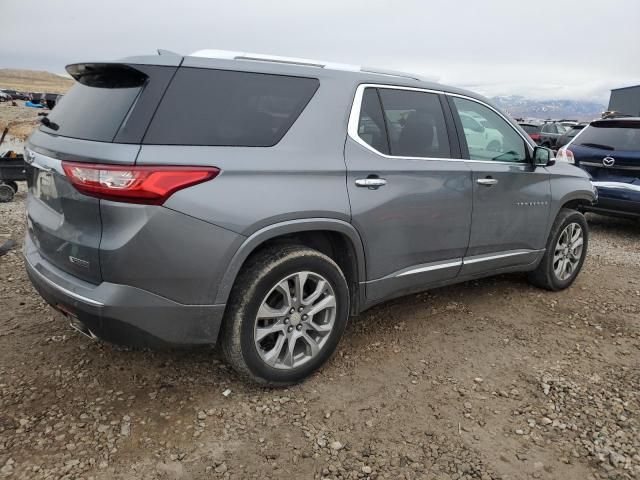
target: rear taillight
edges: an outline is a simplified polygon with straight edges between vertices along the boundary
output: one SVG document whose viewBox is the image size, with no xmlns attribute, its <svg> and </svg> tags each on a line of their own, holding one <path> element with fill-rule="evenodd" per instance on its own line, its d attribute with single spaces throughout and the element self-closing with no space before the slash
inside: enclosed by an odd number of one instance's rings
<svg viewBox="0 0 640 480">
<path fill-rule="evenodd" d="M 535 133 L 533 134 L 529 134 L 530 138 L 534 140 L 535 141 L 541 140 L 540 139 L 540 134 L 535 134 Z"/>
<path fill-rule="evenodd" d="M 556 155 L 556 160 L 566 162 L 571 164 L 575 164 L 575 160 L 574 157 L 573 152 L 565 147 L 561 147 L 558 151 Z"/>
<path fill-rule="evenodd" d="M 163 204 L 172 194 L 181 189 L 215 178 L 221 172 L 218 168 L 210 167 L 152 166 L 126 166 L 64 162 L 62 166 L 67 176 L 77 190 L 87 195 L 109 200 L 131 203 L 157 205 Z"/>
</svg>

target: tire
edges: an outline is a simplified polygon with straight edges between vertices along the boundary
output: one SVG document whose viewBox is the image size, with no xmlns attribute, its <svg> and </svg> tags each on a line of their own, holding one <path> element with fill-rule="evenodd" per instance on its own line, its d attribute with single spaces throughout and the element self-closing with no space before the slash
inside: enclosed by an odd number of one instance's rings
<svg viewBox="0 0 640 480">
<path fill-rule="evenodd" d="M 307 247 L 294 245 L 281 245 L 266 249 L 250 259 L 239 275 L 231 292 L 221 331 L 221 347 L 227 362 L 244 377 L 263 385 L 278 386 L 290 385 L 301 381 L 317 370 L 332 356 L 343 333 L 349 317 L 349 292 L 346 280 L 340 269 L 332 259 L 316 250 Z M 290 289 L 289 306 L 293 305 L 295 311 L 291 315 L 283 285 Z M 296 286 L 299 282 L 304 286 L 302 295 L 296 295 Z M 310 302 L 306 307 L 300 307 L 298 297 Z M 331 303 L 333 298 L 334 306 L 325 308 L 321 311 L 311 312 Z M 263 335 L 274 328 L 279 331 Z M 318 297 L 311 299 L 316 292 L 321 292 Z M 269 318 L 277 309 L 279 314 Z M 316 329 L 325 329 L 321 335 Z M 316 351 L 310 342 L 315 341 Z M 320 278 L 326 282 L 320 285 Z M 259 311 L 264 313 L 259 319 Z M 289 354 L 291 344 L 293 353 Z M 303 308 L 300 313 L 296 308 Z"/>
<path fill-rule="evenodd" d="M 5 181 L 5 183 L 11 187 L 14 191 L 14 193 L 17 193 L 18 191 L 18 186 L 17 182 L 13 181 Z"/>
<path fill-rule="evenodd" d="M 14 196 L 15 193 L 13 189 L 10 185 L 3 183 L 4 184 L 0 184 L 0 203 L 5 203 L 10 202 L 13 200 Z"/>
<path fill-rule="evenodd" d="M 574 282 L 582 267 L 587 254 L 589 233 L 587 223 L 583 214 L 577 211 L 569 209 L 561 209 L 553 225 L 547 241 L 546 252 L 536 270 L 529 273 L 528 278 L 530 282 L 537 287 L 553 291 L 557 291 L 567 288 Z M 578 240 L 565 242 L 575 236 L 576 226 L 579 227 L 582 242 L 578 253 Z M 562 248 L 563 242 L 566 248 Z"/>
</svg>

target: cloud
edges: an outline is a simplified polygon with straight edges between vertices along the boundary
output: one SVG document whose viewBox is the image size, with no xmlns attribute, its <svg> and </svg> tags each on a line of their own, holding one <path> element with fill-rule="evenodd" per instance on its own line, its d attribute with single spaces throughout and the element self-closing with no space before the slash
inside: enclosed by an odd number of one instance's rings
<svg viewBox="0 0 640 480">
<path fill-rule="evenodd" d="M 208 0 L 110 0 L 106 2 L 79 0 L 52 1 L 32 0 L 3 0 L 3 26 L 0 36 L 0 66 L 41 69 L 62 72 L 66 63 L 117 58 L 142 53 L 155 53 L 156 47 L 187 53 L 206 47 L 321 59 L 416 72 L 449 84 L 470 87 L 488 95 L 519 94 L 537 98 L 606 99 L 610 88 L 640 83 L 640 43 L 640 2 L 636 0 L 536 0 L 535 5 L 511 0 L 348 0 L 325 0 L 313 3 L 278 0 L 235 0 L 231 2 L 212 2 Z M 25 27 L 34 13 L 47 26 L 35 34 Z"/>
</svg>

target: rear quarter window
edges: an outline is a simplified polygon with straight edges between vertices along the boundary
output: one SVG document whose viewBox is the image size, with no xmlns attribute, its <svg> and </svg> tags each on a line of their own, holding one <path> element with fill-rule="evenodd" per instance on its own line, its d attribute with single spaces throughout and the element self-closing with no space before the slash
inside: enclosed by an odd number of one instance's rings
<svg viewBox="0 0 640 480">
<path fill-rule="evenodd" d="M 143 142 L 147 144 L 221 146 L 268 147 L 278 143 L 300 115 L 319 87 L 319 80 L 315 78 L 298 77 L 258 73 L 182 67 L 178 70 L 155 114 Z"/>
<path fill-rule="evenodd" d="M 80 83 L 76 83 L 54 108 L 48 116 L 49 121 L 59 128 L 55 129 L 43 125 L 40 127 L 42 131 L 66 137 L 103 142 L 111 142 L 115 136 L 142 88 L 141 86 L 122 88 L 104 88 L 84 85 Z"/>
</svg>

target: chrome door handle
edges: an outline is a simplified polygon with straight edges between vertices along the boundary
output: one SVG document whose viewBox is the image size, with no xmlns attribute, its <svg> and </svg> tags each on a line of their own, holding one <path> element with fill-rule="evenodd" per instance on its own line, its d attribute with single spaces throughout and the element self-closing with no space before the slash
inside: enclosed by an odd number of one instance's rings
<svg viewBox="0 0 640 480">
<path fill-rule="evenodd" d="M 387 180 L 383 178 L 366 178 L 364 179 L 359 179 L 355 180 L 356 186 L 361 187 L 366 187 L 374 189 L 383 186 L 387 184 Z"/>
<path fill-rule="evenodd" d="M 498 183 L 498 181 L 497 179 L 489 178 L 479 178 L 481 179 L 477 179 L 476 182 L 477 184 L 486 186 L 490 186 L 494 185 Z"/>
</svg>

